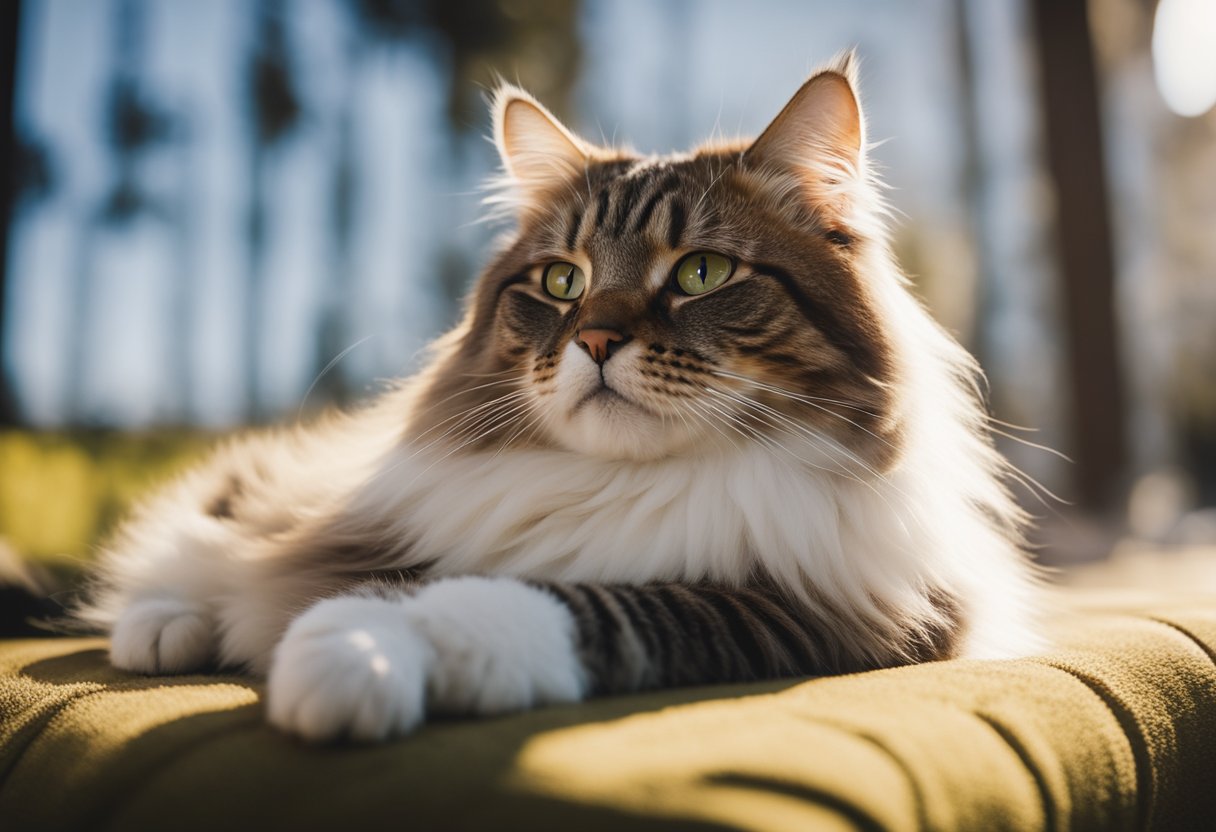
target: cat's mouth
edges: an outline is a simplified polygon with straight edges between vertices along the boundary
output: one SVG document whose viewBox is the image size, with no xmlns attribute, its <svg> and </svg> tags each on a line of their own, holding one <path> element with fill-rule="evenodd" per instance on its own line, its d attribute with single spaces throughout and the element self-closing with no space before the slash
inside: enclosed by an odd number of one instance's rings
<svg viewBox="0 0 1216 832">
<path fill-rule="evenodd" d="M 571 414 L 576 414 L 588 405 L 593 404 L 609 407 L 617 407 L 624 406 L 650 414 L 650 410 L 614 389 L 602 380 L 598 386 L 580 398 L 571 410 Z"/>
<path fill-rule="evenodd" d="M 658 411 L 634 398 L 630 386 L 618 387 L 619 380 L 628 385 L 629 378 L 611 381 L 586 373 L 581 388 L 569 391 L 569 404 L 555 415 L 558 421 L 550 428 L 552 439 L 568 450 L 607 459 L 651 460 L 668 456 L 672 450 L 675 437 Z"/>
</svg>

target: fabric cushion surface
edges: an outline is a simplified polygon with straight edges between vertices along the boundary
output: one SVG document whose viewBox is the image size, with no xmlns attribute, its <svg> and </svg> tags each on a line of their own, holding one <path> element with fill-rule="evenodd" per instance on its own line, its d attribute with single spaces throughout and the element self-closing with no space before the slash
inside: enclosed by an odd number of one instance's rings
<svg viewBox="0 0 1216 832">
<path fill-rule="evenodd" d="M 955 661 L 831 678 L 678 690 L 608 699 L 487 720 L 448 720 L 432 723 L 412 737 L 380 746 L 308 747 L 264 725 L 259 684 L 238 675 L 144 678 L 109 668 L 103 639 L 49 639 L 0 642 L 0 828 L 17 830 L 268 829 L 859 829 L 863 830 L 1206 829 L 1216 822 L 1216 603 L 1174 602 L 1089 606 L 1057 623 L 1055 646 L 1041 657 L 1010 661 Z"/>
</svg>

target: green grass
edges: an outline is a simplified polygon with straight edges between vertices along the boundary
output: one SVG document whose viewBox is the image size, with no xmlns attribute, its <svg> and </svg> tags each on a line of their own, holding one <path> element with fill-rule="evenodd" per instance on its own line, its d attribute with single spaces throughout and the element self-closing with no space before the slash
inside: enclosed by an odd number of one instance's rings
<svg viewBox="0 0 1216 832">
<path fill-rule="evenodd" d="M 199 457 L 217 438 L 211 433 L 169 430 L 140 433 L 104 431 L 42 432 L 0 431 L 0 536 L 20 554 L 56 571 L 76 568 L 92 557 L 96 545 L 108 534 L 134 501 Z"/>
</svg>

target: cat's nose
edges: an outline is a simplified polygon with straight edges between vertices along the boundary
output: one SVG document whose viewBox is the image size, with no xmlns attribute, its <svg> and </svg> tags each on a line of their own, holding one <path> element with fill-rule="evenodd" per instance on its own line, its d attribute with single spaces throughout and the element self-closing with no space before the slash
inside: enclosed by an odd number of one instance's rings
<svg viewBox="0 0 1216 832">
<path fill-rule="evenodd" d="M 617 330 L 602 328 L 586 328 L 580 330 L 577 335 L 577 340 L 588 352 L 594 361 L 602 365 L 610 356 L 614 349 L 625 341 L 625 336 Z"/>
</svg>

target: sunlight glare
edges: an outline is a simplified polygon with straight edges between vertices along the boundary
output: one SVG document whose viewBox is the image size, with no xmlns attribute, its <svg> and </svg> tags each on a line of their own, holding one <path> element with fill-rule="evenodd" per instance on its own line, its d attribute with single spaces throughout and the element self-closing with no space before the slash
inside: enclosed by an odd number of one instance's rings
<svg viewBox="0 0 1216 832">
<path fill-rule="evenodd" d="M 1161 0 L 1156 12 L 1152 38 L 1152 53 L 1157 86 L 1170 109 L 1182 116 L 1200 116 L 1216 104 L 1216 0 Z"/>
</svg>

